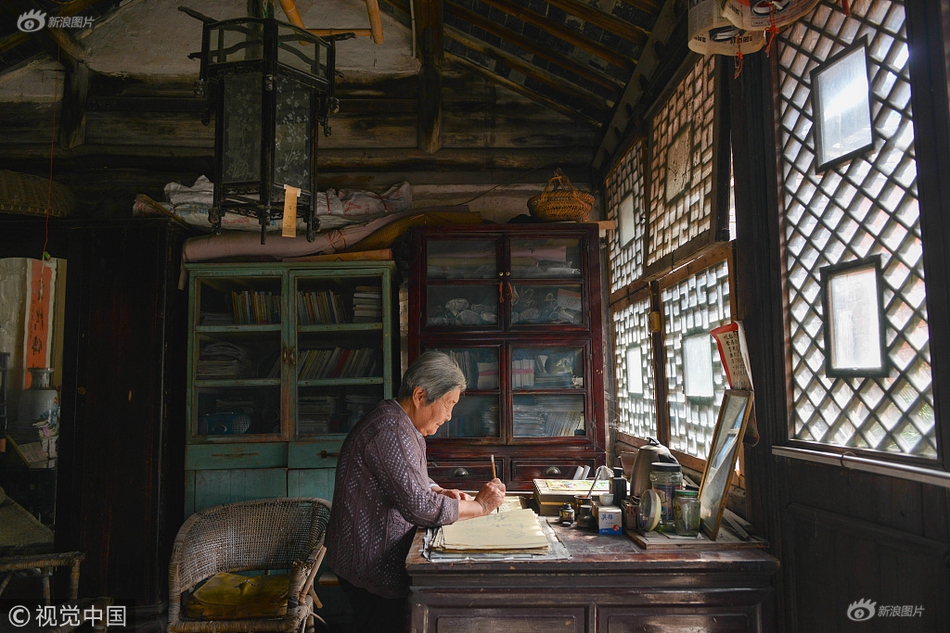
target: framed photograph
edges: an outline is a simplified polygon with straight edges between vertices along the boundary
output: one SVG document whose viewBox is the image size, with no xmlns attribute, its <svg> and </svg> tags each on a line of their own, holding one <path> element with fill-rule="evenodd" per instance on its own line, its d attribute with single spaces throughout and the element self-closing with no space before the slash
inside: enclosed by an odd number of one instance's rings
<svg viewBox="0 0 950 633">
<path fill-rule="evenodd" d="M 636 228 L 637 219 L 635 215 L 634 200 L 634 195 L 630 193 L 622 199 L 618 210 L 619 230 L 619 245 L 624 248 L 631 243 L 636 236 Z"/>
<path fill-rule="evenodd" d="M 699 494 L 701 506 L 701 529 L 708 538 L 714 541 L 717 537 L 740 444 L 753 409 L 753 392 L 746 390 L 726 390 L 721 404 L 710 450 L 707 459 Z"/>
<path fill-rule="evenodd" d="M 712 400 L 715 394 L 714 389 L 713 362 L 712 349 L 713 341 L 709 334 L 705 331 L 683 337 L 683 365 L 685 394 L 688 398 Z"/>
<path fill-rule="evenodd" d="M 886 376 L 889 370 L 885 345 L 885 338 L 882 283 L 881 256 L 867 258 L 821 268 L 821 278 L 825 355 L 825 373 L 831 377 L 863 377 Z"/>
<path fill-rule="evenodd" d="M 666 176 L 665 198 L 668 203 L 686 189 L 691 178 L 692 142 L 691 126 L 687 123 L 679 131 L 673 139 L 668 149 L 666 164 L 667 171 Z"/>
<path fill-rule="evenodd" d="M 817 171 L 847 160 L 873 147 L 873 129 L 871 117 L 867 54 L 867 38 L 862 38 L 850 47 L 812 71 L 811 76 L 814 117 L 814 131 Z"/>
</svg>

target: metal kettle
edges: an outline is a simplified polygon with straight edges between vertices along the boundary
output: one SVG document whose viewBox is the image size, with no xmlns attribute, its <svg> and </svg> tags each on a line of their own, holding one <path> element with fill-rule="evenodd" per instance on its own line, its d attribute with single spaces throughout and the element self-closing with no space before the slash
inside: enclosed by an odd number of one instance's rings
<svg viewBox="0 0 950 633">
<path fill-rule="evenodd" d="M 668 448 L 662 445 L 655 438 L 648 438 L 648 443 L 640 447 L 636 454 L 630 476 L 630 495 L 640 497 L 643 492 L 651 487 L 650 475 L 653 462 L 659 462 L 678 463 Z"/>
</svg>

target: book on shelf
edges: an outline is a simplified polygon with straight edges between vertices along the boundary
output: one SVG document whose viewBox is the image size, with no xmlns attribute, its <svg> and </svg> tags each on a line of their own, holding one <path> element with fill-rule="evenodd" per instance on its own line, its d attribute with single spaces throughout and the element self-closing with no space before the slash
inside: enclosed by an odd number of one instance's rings
<svg viewBox="0 0 950 633">
<path fill-rule="evenodd" d="M 236 324 L 249 325 L 280 324 L 280 296 L 268 291 L 232 291 L 231 295 L 234 320 Z"/>
</svg>

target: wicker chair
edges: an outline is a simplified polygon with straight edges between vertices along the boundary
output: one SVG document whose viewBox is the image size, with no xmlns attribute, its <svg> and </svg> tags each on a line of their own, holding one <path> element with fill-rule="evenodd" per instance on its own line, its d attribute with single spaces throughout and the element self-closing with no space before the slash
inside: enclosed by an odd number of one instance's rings
<svg viewBox="0 0 950 633">
<path fill-rule="evenodd" d="M 202 633 L 268 631 L 312 630 L 315 622 L 314 605 L 321 606 L 312 587 L 326 548 L 323 544 L 330 513 L 330 502 L 317 498 L 274 498 L 231 503 L 205 508 L 189 517 L 180 528 L 173 547 L 169 569 L 169 603 L 167 632 L 172 633 Z M 219 619 L 189 618 L 183 606 L 199 585 L 217 574 L 237 573 L 251 571 L 278 572 L 289 576 L 285 615 L 273 617 L 259 616 L 235 620 L 230 616 Z"/>
</svg>

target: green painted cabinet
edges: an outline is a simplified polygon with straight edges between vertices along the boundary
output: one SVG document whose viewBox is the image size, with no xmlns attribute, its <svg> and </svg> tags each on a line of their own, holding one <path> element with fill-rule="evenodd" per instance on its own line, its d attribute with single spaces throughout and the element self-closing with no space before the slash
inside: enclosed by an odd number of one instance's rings
<svg viewBox="0 0 950 633">
<path fill-rule="evenodd" d="M 275 496 L 315 496 L 332 499 L 336 460 L 346 432 L 381 399 L 393 397 L 398 377 L 398 331 L 395 318 L 394 263 L 380 262 L 189 264 L 189 320 L 187 423 L 185 466 L 185 513 L 220 503 Z"/>
</svg>

